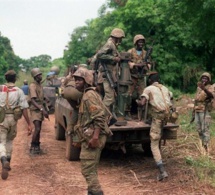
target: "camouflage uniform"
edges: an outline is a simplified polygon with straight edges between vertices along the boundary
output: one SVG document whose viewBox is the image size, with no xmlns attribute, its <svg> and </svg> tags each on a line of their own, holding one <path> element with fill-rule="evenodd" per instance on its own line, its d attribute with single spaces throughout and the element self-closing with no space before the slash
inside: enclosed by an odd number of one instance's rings
<svg viewBox="0 0 215 195">
<path fill-rule="evenodd" d="M 82 173 L 85 178 L 88 185 L 88 192 L 95 194 L 102 194 L 101 187 L 98 180 L 97 169 L 99 162 L 102 149 L 104 148 L 107 136 L 110 132 L 106 119 L 105 114 L 105 108 L 100 96 L 93 87 L 88 87 L 85 91 L 82 98 L 79 110 L 79 116 L 77 125 L 75 129 L 79 129 L 83 134 L 81 146 L 81 152 L 80 156 L 81 162 L 81 167 Z M 96 148 L 88 148 L 88 142 L 91 138 L 93 133 L 93 128 L 99 128 L 101 129 L 99 137 L 99 141 L 100 145 Z"/>
<path fill-rule="evenodd" d="M 208 102 L 207 95 L 200 87 L 197 87 L 197 90 L 195 98 L 195 118 L 196 128 L 198 132 L 203 146 L 207 146 L 209 142 L 210 138 L 210 132 L 209 128 L 211 121 L 210 110 L 212 105 L 211 104 L 210 99 Z M 209 84 L 208 83 L 205 87 L 205 89 L 206 89 L 212 93 L 215 98 L 215 93 L 213 85 Z M 211 77 L 209 73 L 205 73 L 201 75 L 201 79 L 203 76 L 207 76 L 209 79 L 209 81 L 211 81 Z"/>
<path fill-rule="evenodd" d="M 97 58 L 107 65 L 107 68 L 109 72 L 112 76 L 113 80 L 113 82 L 117 83 L 117 63 L 113 61 L 114 56 L 115 57 L 119 57 L 120 55 L 118 51 L 116 46 L 112 40 L 112 38 L 109 38 L 106 44 L 101 48 L 97 54 Z M 109 107 L 115 103 L 115 93 L 114 89 L 112 89 L 107 79 L 105 78 L 104 78 L 103 83 L 104 91 L 105 93 L 103 101 L 106 106 Z M 103 69 L 98 70 L 100 71 L 99 78 L 104 76 Z"/>
<path fill-rule="evenodd" d="M 166 87 L 162 85 L 157 82 L 154 82 L 153 84 L 145 88 L 141 96 L 146 98 L 148 101 L 151 110 L 150 111 L 152 118 L 152 122 L 150 132 L 151 148 L 155 162 L 156 162 L 158 166 L 162 161 L 161 153 L 159 148 L 159 144 L 162 134 L 162 130 L 168 119 L 169 115 L 169 107 L 172 106 L 170 98 L 170 92 Z"/>
<path fill-rule="evenodd" d="M 0 106 L 4 107 L 6 104 L 7 89 L 9 90 L 8 95 L 8 104 L 10 108 L 6 109 L 6 113 L 4 121 L 0 124 L 0 157 L 5 156 L 7 156 L 7 158 L 11 158 L 13 141 L 16 136 L 17 132 L 17 122 L 14 118 L 13 110 L 16 106 L 20 106 L 22 110 L 23 109 L 28 108 L 28 104 L 25 96 L 22 90 L 14 85 L 14 83 L 7 83 L 4 85 L 2 85 L 2 90 L 0 93 Z"/>
<path fill-rule="evenodd" d="M 133 83 L 129 88 L 129 92 L 130 96 L 132 96 L 133 99 L 138 99 L 142 93 L 144 88 L 146 87 L 145 84 L 144 77 L 146 77 L 142 74 L 141 76 L 142 69 L 145 67 L 141 67 L 141 68 L 136 66 L 132 67 L 130 65 L 130 70 L 131 76 Z M 143 48 L 142 51 L 141 50 L 140 54 L 138 54 L 136 48 L 133 48 L 127 51 L 131 54 L 131 62 L 135 63 L 136 64 L 142 64 L 146 54 L 146 52 Z"/>
</svg>

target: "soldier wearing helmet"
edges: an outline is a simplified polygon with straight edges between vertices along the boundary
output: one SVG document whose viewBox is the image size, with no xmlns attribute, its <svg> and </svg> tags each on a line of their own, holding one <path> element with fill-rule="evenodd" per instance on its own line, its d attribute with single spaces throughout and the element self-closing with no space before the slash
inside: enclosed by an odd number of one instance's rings
<svg viewBox="0 0 215 195">
<path fill-rule="evenodd" d="M 118 28 L 114 28 L 111 33 L 109 38 L 105 45 L 99 50 L 97 54 L 97 58 L 100 62 L 101 64 L 105 64 L 112 80 L 112 83 L 117 83 L 118 66 L 117 65 L 119 61 L 120 63 L 120 55 L 117 49 L 118 45 L 121 44 L 122 38 L 126 37 L 123 30 Z M 105 79 L 105 75 L 103 69 L 100 69 L 100 75 L 103 75 L 104 79 L 103 84 L 104 92 L 104 96 L 103 101 L 106 107 L 108 107 L 110 111 L 114 111 L 112 110 L 114 103 L 115 105 L 115 98 L 116 92 L 115 94 L 115 89 L 112 88 L 110 83 L 106 77 Z"/>
<path fill-rule="evenodd" d="M 126 116 L 127 120 L 130 120 L 130 109 L 132 101 L 133 100 L 134 101 L 139 98 L 143 91 L 143 90 L 146 86 L 146 81 L 145 76 L 146 78 L 146 72 L 150 69 L 150 65 L 144 62 L 146 51 L 144 50 L 145 44 L 145 37 L 141 34 L 136 34 L 133 39 L 133 45 L 135 46 L 127 51 L 131 54 L 131 60 L 128 62 L 130 70 L 131 75 L 132 83 L 129 87 L 129 91 L 130 101 L 128 104 L 127 110 L 127 114 Z"/>
<path fill-rule="evenodd" d="M 85 177 L 88 187 L 88 194 L 93 194 L 104 195 L 99 182 L 97 174 L 97 166 L 99 163 L 101 152 L 105 145 L 106 141 L 108 135 L 111 135 L 111 132 L 108 126 L 105 114 L 105 107 L 101 99 L 101 96 L 95 91 L 95 87 L 93 87 L 93 71 L 80 67 L 73 75 L 75 79 L 75 83 L 76 87 L 79 91 L 83 92 L 83 96 L 79 108 L 79 115 L 77 124 L 75 127 L 75 132 L 79 137 L 81 141 L 81 151 L 80 155 L 82 175 Z"/>
<path fill-rule="evenodd" d="M 209 128 L 211 120 L 211 116 L 210 113 L 212 106 L 212 101 L 215 96 L 215 93 L 213 85 L 211 85 L 211 77 L 210 73 L 206 72 L 201 75 L 200 80 L 197 84 L 197 89 L 195 99 L 194 110 L 193 114 L 195 118 L 196 129 L 197 129 L 199 135 L 201 147 L 203 154 L 208 153 L 208 149 L 210 138 L 210 132 Z"/>
<path fill-rule="evenodd" d="M 34 68 L 31 70 L 31 74 L 34 79 L 34 80 L 29 86 L 29 90 L 30 108 L 31 118 L 33 122 L 35 129 L 32 138 L 31 146 L 30 149 L 30 153 L 33 154 L 40 154 L 40 135 L 42 124 L 43 119 L 44 121 L 44 117 L 47 118 L 48 118 L 48 114 L 44 106 L 45 104 L 45 99 L 43 91 L 43 88 L 41 83 L 42 79 L 42 73 L 39 68 Z"/>
</svg>

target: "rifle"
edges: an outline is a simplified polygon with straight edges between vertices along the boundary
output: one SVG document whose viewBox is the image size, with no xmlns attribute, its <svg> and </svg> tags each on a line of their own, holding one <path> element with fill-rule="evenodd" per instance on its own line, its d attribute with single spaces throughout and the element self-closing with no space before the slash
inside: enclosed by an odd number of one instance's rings
<svg viewBox="0 0 215 195">
<path fill-rule="evenodd" d="M 190 121 L 190 124 L 194 122 L 195 118 L 195 109 L 196 101 L 195 99 L 194 106 L 192 112 L 192 117 Z"/>
<path fill-rule="evenodd" d="M 105 72 L 105 77 L 108 81 L 112 89 L 115 91 L 115 89 L 117 86 L 115 82 L 113 80 L 112 76 L 109 71 L 108 72 L 107 65 L 105 63 L 101 63 L 101 64 L 103 68 L 104 74 Z"/>
<path fill-rule="evenodd" d="M 149 57 L 151 56 L 153 49 L 153 48 L 151 45 L 148 50 L 147 49 L 145 57 L 143 61 L 143 65 L 141 66 L 145 66 L 145 64 L 148 70 L 147 62 L 148 64 L 149 62 Z M 144 72 L 144 68 L 142 68 L 141 74 L 142 76 Z"/>
<path fill-rule="evenodd" d="M 97 86 L 98 82 L 98 71 L 99 65 L 99 61 L 97 58 L 94 65 L 94 74 L 93 72 L 94 76 L 94 85 Z"/>
</svg>

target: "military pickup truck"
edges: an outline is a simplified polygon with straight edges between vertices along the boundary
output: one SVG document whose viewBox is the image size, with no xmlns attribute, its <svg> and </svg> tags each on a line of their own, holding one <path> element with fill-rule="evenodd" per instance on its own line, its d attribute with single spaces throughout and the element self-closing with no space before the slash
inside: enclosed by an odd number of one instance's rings
<svg viewBox="0 0 215 195">
<path fill-rule="evenodd" d="M 147 117 L 147 112 L 145 112 L 144 117 L 135 117 L 140 119 L 139 120 L 134 117 L 129 121 L 123 119 L 123 121 L 116 121 L 121 123 L 120 127 L 115 125 L 109 126 L 113 133 L 113 135 L 107 139 L 106 146 L 114 149 L 122 149 L 123 152 L 126 152 L 126 145 L 141 144 L 144 151 L 147 155 L 151 154 L 150 143 L 150 138 L 149 134 L 150 130 L 150 125 L 146 121 Z M 56 139 L 58 140 L 65 139 L 66 134 L 66 156 L 68 160 L 78 160 L 79 158 L 80 148 L 73 147 L 73 142 L 72 135 L 67 136 L 69 133 L 68 124 L 70 124 L 72 119 L 72 114 L 74 111 L 66 99 L 58 97 L 55 104 L 55 111 L 56 133 Z M 126 52 L 121 53 L 120 73 L 118 82 L 117 101 L 118 114 L 120 114 L 119 118 L 123 118 L 125 115 L 125 106 L 127 103 L 127 91 L 130 84 L 130 72 L 128 64 L 129 56 L 130 54 Z M 162 138 L 164 140 L 177 138 L 177 132 L 178 124 L 168 123 L 164 126 Z M 134 104 L 134 108 L 137 108 L 137 104 Z"/>
<path fill-rule="evenodd" d="M 136 119 L 137 120 L 127 121 L 126 126 L 117 126 L 115 125 L 109 126 L 113 133 L 113 135 L 107 139 L 106 147 L 111 148 L 116 150 L 121 148 L 125 154 L 126 150 L 126 145 L 141 144 L 145 154 L 150 155 L 151 154 L 150 143 L 150 138 L 149 134 L 150 130 L 150 125 Z M 72 117 L 73 109 L 70 105 L 67 100 L 60 96 L 56 98 L 55 107 L 55 136 L 56 140 L 66 140 L 66 158 L 69 160 L 79 160 L 80 148 L 73 146 L 72 135 L 69 134 L 67 127 L 71 123 Z M 163 133 L 162 140 L 177 139 L 177 132 L 178 124 L 169 123 L 163 128 Z"/>
</svg>

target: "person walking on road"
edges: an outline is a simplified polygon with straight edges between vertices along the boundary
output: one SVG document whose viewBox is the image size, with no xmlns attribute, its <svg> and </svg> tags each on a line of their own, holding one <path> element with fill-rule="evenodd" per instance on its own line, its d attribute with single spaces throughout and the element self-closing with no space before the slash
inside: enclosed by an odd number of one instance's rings
<svg viewBox="0 0 215 195">
<path fill-rule="evenodd" d="M 14 70 L 10 70 L 5 73 L 5 78 L 7 82 L 6 84 L 2 85 L 0 85 L 0 155 L 2 166 L 1 178 L 5 181 L 8 177 L 8 171 L 10 171 L 11 170 L 10 163 L 12 155 L 13 141 L 17 134 L 17 121 L 21 118 L 23 114 L 26 121 L 28 125 L 27 134 L 31 136 L 32 129 L 28 114 L 27 108 L 29 107 L 28 103 L 25 96 L 23 92 L 20 88 L 15 86 L 16 78 L 16 73 Z"/>
<path fill-rule="evenodd" d="M 162 131 L 165 124 L 166 124 L 169 117 L 170 112 L 170 108 L 172 105 L 171 101 L 171 97 L 172 93 L 163 85 L 159 83 L 159 74 L 156 72 L 151 72 L 149 75 L 148 80 L 149 86 L 145 88 L 141 96 L 141 101 L 140 99 L 139 104 L 143 106 L 147 104 L 149 104 L 151 109 L 150 108 L 150 112 L 152 119 L 152 121 L 150 131 L 151 149 L 153 156 L 154 159 L 159 170 L 159 174 L 157 178 L 160 181 L 168 177 L 168 175 L 164 168 L 164 167 L 161 155 L 160 146 L 159 148 L 161 138 L 162 136 Z"/>
<path fill-rule="evenodd" d="M 33 133 L 32 140 L 30 148 L 30 154 L 40 154 L 41 150 L 40 149 L 40 135 L 42 124 L 43 119 L 44 121 L 44 117 L 48 119 L 49 119 L 49 116 L 47 111 L 46 110 L 45 99 L 43 91 L 43 88 L 41 84 L 42 78 L 42 73 L 39 68 L 34 68 L 31 70 L 31 74 L 34 79 L 34 80 L 29 86 L 29 92 L 30 106 L 31 120 L 33 121 L 34 127 L 35 128 Z"/>
<path fill-rule="evenodd" d="M 208 152 L 208 147 L 210 139 L 210 133 L 209 126 L 210 128 L 211 117 L 210 113 L 212 106 L 212 100 L 215 96 L 215 92 L 213 87 L 214 86 L 210 84 L 211 80 L 211 75 L 207 72 L 206 72 L 201 75 L 200 80 L 198 83 L 195 99 L 194 109 L 195 113 L 195 122 L 197 131 L 198 131 L 201 144 L 201 145 L 207 154 Z"/>
<path fill-rule="evenodd" d="M 85 68 L 79 68 L 74 74 L 75 81 L 76 87 L 79 91 L 83 92 L 83 96 L 80 104 L 79 111 L 79 116 L 77 124 L 74 131 L 78 134 L 81 141 L 81 151 L 80 155 L 81 163 L 81 169 L 82 173 L 85 178 L 88 185 L 88 195 L 104 195 L 100 185 L 98 178 L 97 169 L 100 159 L 101 152 L 105 145 L 106 141 L 108 135 L 111 135 L 111 132 L 108 126 L 105 114 L 105 107 L 103 103 L 99 94 L 95 91 L 95 87 L 92 87 L 93 83 L 93 75 L 92 71 L 88 70 Z"/>
</svg>

